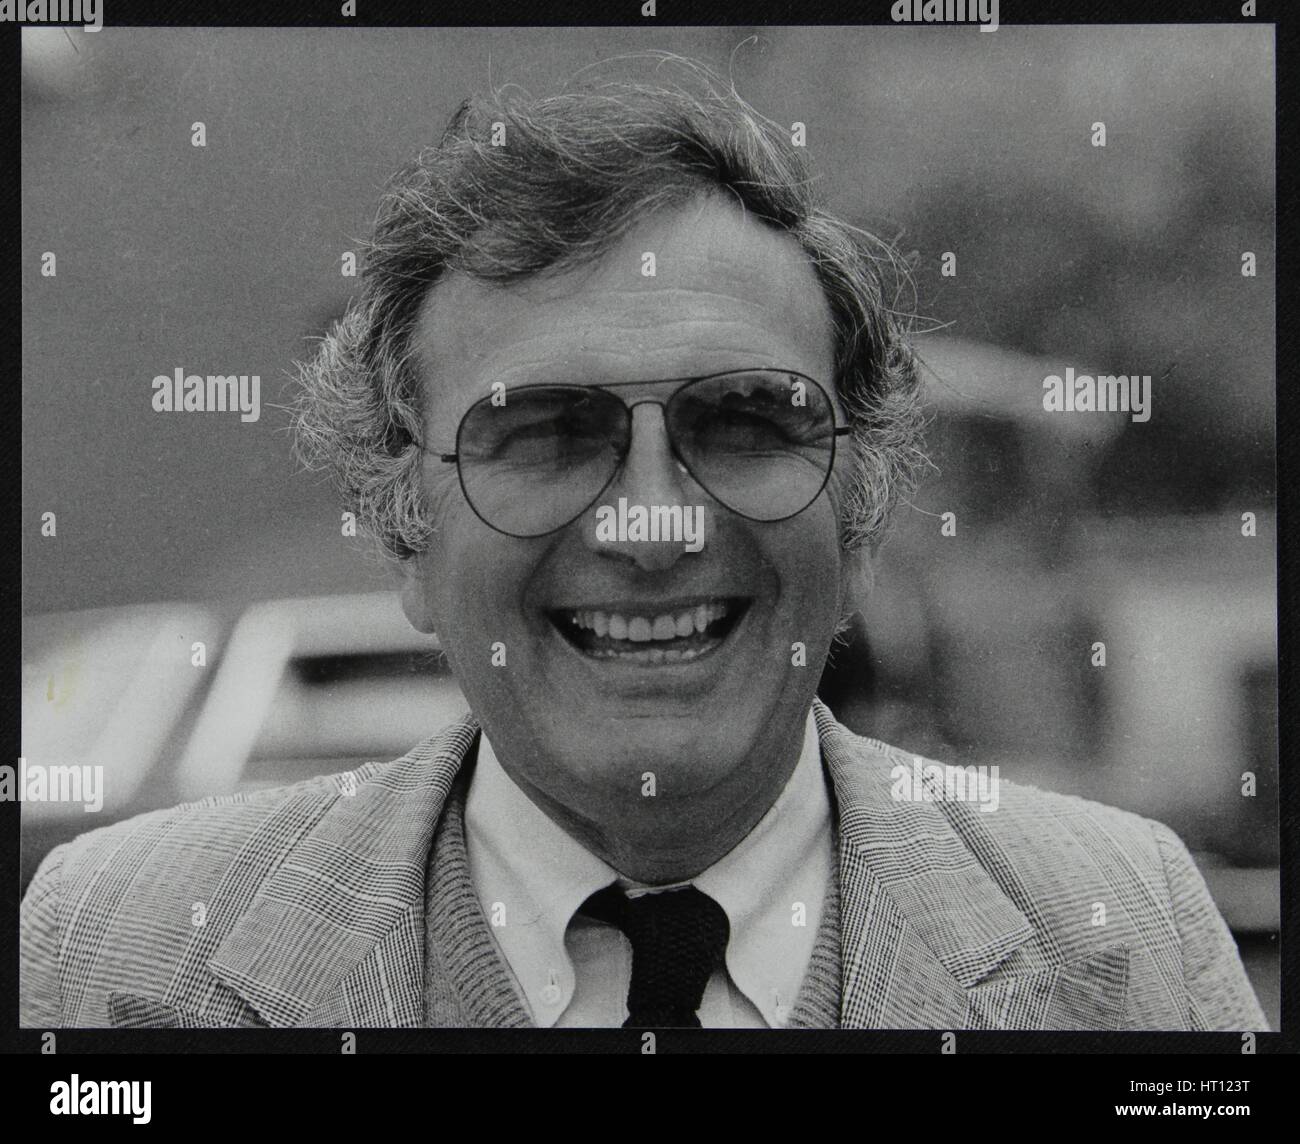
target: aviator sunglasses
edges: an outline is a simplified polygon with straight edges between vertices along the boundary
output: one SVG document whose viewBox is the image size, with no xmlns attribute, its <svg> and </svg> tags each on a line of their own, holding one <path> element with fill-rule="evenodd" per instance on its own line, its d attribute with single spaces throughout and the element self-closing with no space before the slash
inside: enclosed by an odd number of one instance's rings
<svg viewBox="0 0 1300 1144">
<path fill-rule="evenodd" d="M 813 503 L 827 484 L 834 463 L 837 439 L 852 429 L 836 425 L 832 400 L 818 381 L 790 370 L 760 368 L 663 381 L 611 383 L 607 385 L 538 384 L 502 389 L 477 401 L 459 421 L 454 453 L 428 452 L 444 463 L 456 463 L 462 491 L 477 517 L 494 530 L 516 538 L 539 538 L 566 527 L 593 506 L 620 473 L 631 446 L 634 409 L 643 404 L 661 405 L 670 448 L 679 465 L 717 502 L 748 520 L 773 523 L 793 517 Z M 647 399 L 628 404 L 615 391 L 629 385 L 645 385 L 679 383 L 666 400 Z"/>
</svg>

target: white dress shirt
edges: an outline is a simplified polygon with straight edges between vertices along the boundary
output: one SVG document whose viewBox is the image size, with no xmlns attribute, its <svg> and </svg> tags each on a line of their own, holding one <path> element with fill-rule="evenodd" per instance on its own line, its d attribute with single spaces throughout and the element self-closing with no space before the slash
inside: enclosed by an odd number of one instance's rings
<svg viewBox="0 0 1300 1144">
<path fill-rule="evenodd" d="M 466 839 L 472 881 L 496 940 L 538 1027 L 618 1027 L 627 1017 L 626 1000 L 631 973 L 631 945 L 619 929 L 575 912 L 591 894 L 616 880 L 632 895 L 647 889 L 628 880 L 557 825 L 506 774 L 484 734 L 466 804 Z M 711 897 L 725 910 L 731 930 L 724 964 L 710 978 L 698 1013 L 704 1027 L 780 1027 L 790 1014 L 812 952 L 833 861 L 830 800 L 825 789 L 816 723 L 810 710 L 799 761 L 775 803 L 737 846 L 689 882 Z"/>
</svg>

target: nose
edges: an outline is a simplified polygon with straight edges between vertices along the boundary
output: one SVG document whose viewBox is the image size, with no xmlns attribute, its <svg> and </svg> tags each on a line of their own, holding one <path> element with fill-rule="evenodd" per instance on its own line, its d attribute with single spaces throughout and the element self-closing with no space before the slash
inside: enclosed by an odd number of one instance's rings
<svg viewBox="0 0 1300 1144">
<path fill-rule="evenodd" d="M 632 407 L 631 443 L 619 474 L 583 518 L 583 535 L 587 546 L 594 552 L 630 562 L 646 571 L 665 571 L 688 553 L 692 537 L 708 539 L 707 499 L 672 452 L 662 405 L 647 401 Z M 681 510 L 659 514 L 658 539 L 639 538 L 632 517 L 643 509 L 648 520 L 653 509 L 675 509 Z M 611 517 L 616 526 L 628 520 L 627 536 L 620 527 L 614 539 L 609 539 Z M 675 533 L 667 527 L 669 521 L 682 521 L 683 530 Z M 626 501 L 626 515 L 620 512 L 620 499 Z M 686 522 L 690 522 L 691 536 L 686 536 Z"/>
</svg>

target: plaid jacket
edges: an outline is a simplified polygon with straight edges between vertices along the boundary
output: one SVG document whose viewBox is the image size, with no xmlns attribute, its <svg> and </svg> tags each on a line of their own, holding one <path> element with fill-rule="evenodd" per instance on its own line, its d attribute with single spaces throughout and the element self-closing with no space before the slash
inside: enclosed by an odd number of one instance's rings
<svg viewBox="0 0 1300 1144">
<path fill-rule="evenodd" d="M 273 791 L 216 798 L 136 817 L 57 846 L 43 861 L 21 905 L 21 1024 L 26 1027 L 417 1027 L 423 1025 L 521 1026 L 531 1023 L 473 891 L 465 855 L 461 766 L 477 740 L 478 725 L 468 716 L 398 760 Z M 822 756 L 837 808 L 838 879 L 791 1024 L 866 1028 L 1256 1030 L 1267 1027 L 1228 932 L 1184 846 L 1168 828 L 1120 810 L 1002 782 L 998 810 L 984 813 L 971 803 L 895 801 L 889 770 L 915 757 L 848 731 L 816 704 Z"/>
</svg>

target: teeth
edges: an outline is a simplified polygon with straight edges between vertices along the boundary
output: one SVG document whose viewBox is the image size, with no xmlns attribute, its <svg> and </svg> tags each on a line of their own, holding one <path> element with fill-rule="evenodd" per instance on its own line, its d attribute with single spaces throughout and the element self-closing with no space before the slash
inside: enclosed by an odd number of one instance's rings
<svg viewBox="0 0 1300 1144">
<path fill-rule="evenodd" d="M 579 610 L 569 613 L 568 622 L 578 627 L 592 631 L 599 637 L 642 644 L 652 642 L 665 642 L 688 637 L 696 633 L 703 634 L 709 625 L 728 614 L 728 605 L 723 601 L 705 603 L 676 613 L 664 613 L 652 616 L 612 614 L 597 610 Z M 671 661 L 675 658 L 689 655 L 685 652 L 676 652 L 663 649 L 648 649 L 647 653 L 657 663 L 661 654 Z"/>
<path fill-rule="evenodd" d="M 636 659 L 655 664 L 687 662 L 703 654 L 708 648 L 698 647 L 683 649 L 667 649 L 654 647 L 630 653 L 624 653 L 608 647 L 590 650 L 587 654 L 595 658 L 617 658 L 621 656 L 630 655 Z"/>
</svg>

